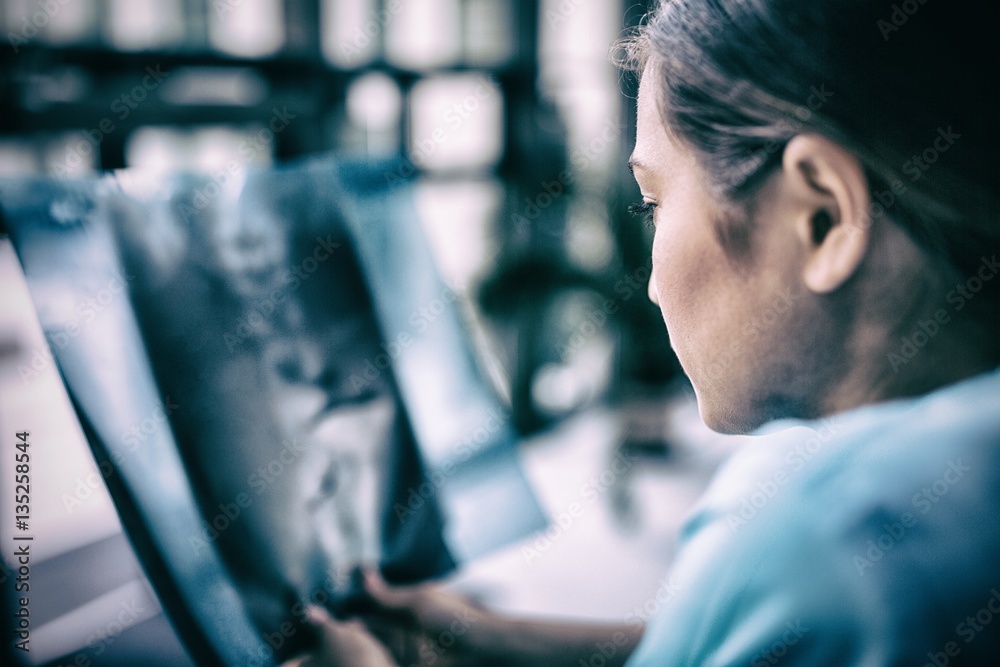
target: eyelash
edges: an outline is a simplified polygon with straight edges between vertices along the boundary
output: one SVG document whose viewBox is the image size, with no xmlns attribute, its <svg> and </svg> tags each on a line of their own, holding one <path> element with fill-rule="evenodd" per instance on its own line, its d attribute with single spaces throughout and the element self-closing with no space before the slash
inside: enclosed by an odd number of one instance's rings
<svg viewBox="0 0 1000 667">
<path fill-rule="evenodd" d="M 647 227 L 653 229 L 654 226 L 652 216 L 653 211 L 657 208 L 657 204 L 651 202 L 641 201 L 630 205 L 628 208 L 628 213 L 634 216 L 641 217 L 643 218 Z"/>
</svg>

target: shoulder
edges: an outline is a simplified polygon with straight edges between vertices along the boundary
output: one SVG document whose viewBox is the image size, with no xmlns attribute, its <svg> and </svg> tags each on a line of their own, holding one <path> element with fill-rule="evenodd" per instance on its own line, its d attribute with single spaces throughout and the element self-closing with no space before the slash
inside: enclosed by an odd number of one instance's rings
<svg viewBox="0 0 1000 667">
<path fill-rule="evenodd" d="M 994 563 L 1000 562 L 1000 416 L 1000 375 L 994 372 L 920 398 L 869 407 L 819 422 L 786 424 L 740 450 L 719 473 L 688 522 L 673 573 L 683 593 L 650 629 L 650 652 L 667 650 L 656 634 L 672 635 L 673 646 L 680 640 L 693 664 L 724 664 L 765 659 L 770 651 L 806 657 L 787 664 L 851 664 L 862 661 L 919 660 L 951 643 L 967 652 L 991 650 L 987 640 L 965 646 L 970 626 L 960 626 L 969 613 L 989 604 L 993 590 L 1000 588 Z"/>
</svg>

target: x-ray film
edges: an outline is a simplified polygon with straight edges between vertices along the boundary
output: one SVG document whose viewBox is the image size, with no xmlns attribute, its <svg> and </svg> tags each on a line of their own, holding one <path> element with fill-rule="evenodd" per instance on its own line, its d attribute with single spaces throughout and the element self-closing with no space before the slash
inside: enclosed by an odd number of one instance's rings
<svg viewBox="0 0 1000 667">
<path fill-rule="evenodd" d="M 347 614 L 360 603 L 356 568 L 375 565 L 392 581 L 411 582 L 446 574 L 457 563 L 539 527 L 544 521 L 517 464 L 515 442 L 504 412 L 479 373 L 453 305 L 426 319 L 413 316 L 430 304 L 453 302 L 435 273 L 405 184 L 390 182 L 391 166 L 325 159 L 290 168 L 229 175 L 119 173 L 105 179 L 82 181 L 25 180 L 4 184 L 3 209 L 49 342 L 97 458 L 115 471 L 107 480 L 123 523 L 175 627 L 199 663 L 268 664 L 300 646 L 305 632 L 276 648 L 266 640 L 311 602 Z M 149 432 L 138 426 L 150 414 L 162 415 L 166 427 Z"/>
</svg>

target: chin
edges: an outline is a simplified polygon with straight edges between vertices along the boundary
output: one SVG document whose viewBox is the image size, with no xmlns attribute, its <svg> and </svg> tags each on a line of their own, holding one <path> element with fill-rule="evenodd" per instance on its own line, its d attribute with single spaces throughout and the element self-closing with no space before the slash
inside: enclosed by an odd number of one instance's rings
<svg viewBox="0 0 1000 667">
<path fill-rule="evenodd" d="M 716 394 L 709 398 L 695 386 L 695 391 L 700 415 L 703 422 L 711 429 L 719 433 L 730 435 L 741 435 L 751 433 L 768 422 L 785 416 L 778 414 L 771 414 L 766 411 L 754 409 L 744 401 L 737 400 L 732 397 Z"/>
<path fill-rule="evenodd" d="M 729 413 L 718 410 L 708 410 L 699 402 L 699 409 L 702 420 L 712 430 L 722 434 L 733 435 L 739 435 L 746 434 L 752 431 L 760 425 L 751 422 L 741 418 L 741 415 Z"/>
</svg>

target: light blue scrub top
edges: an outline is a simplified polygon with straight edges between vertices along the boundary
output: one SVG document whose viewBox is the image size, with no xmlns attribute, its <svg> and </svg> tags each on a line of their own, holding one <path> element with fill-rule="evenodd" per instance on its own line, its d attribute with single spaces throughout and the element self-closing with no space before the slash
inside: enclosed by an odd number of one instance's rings
<svg viewBox="0 0 1000 667">
<path fill-rule="evenodd" d="M 648 627 L 628 666 L 848 666 L 1000 665 L 1000 371 L 993 371 L 914 399 L 869 406 L 816 422 L 777 422 L 758 442 L 750 442 L 724 465 L 688 519 L 670 576 L 670 595 Z"/>
</svg>

